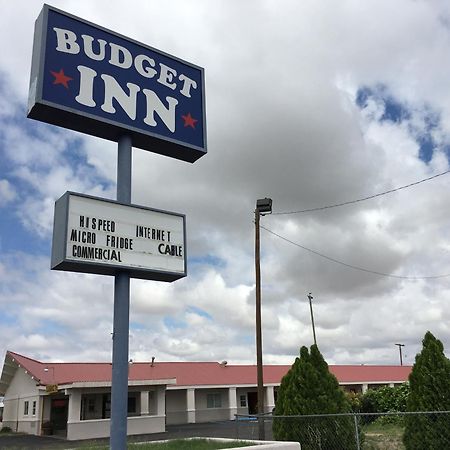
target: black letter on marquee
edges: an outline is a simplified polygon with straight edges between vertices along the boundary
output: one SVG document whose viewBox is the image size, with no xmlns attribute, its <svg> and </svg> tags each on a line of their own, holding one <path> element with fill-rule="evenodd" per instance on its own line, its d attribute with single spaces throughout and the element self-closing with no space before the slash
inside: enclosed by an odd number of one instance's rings
<svg viewBox="0 0 450 450">
<path fill-rule="evenodd" d="M 70 241 L 78 242 L 76 241 L 78 241 L 77 236 L 77 231 L 74 229 L 71 230 L 71 234 Z"/>
</svg>

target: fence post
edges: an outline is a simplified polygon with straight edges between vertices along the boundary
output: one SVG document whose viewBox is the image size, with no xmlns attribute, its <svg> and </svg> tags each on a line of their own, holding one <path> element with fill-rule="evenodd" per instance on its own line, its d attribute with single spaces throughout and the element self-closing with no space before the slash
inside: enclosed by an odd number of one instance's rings
<svg viewBox="0 0 450 450">
<path fill-rule="evenodd" d="M 354 417 L 355 431 L 355 436 L 356 440 L 357 450 L 361 450 L 360 444 L 359 433 L 358 426 L 357 415 L 355 414 L 352 416 Z"/>
</svg>

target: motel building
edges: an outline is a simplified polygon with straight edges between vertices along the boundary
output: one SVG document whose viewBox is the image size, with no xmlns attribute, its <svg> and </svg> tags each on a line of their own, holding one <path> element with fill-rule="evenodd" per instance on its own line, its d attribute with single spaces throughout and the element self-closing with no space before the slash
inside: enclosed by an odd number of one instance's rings
<svg viewBox="0 0 450 450">
<path fill-rule="evenodd" d="M 59 363 L 41 362 L 13 352 L 7 351 L 0 379 L 0 396 L 4 396 L 3 426 L 8 426 L 14 431 L 38 435 L 56 434 L 70 440 L 109 437 L 110 428 L 112 367 L 110 363 Z M 257 374 L 255 365 L 230 365 L 225 362 L 153 362 L 132 363 L 129 367 L 128 415 L 128 435 L 164 432 L 167 425 L 231 420 L 235 420 L 235 414 L 257 414 Z M 401 384 L 407 380 L 412 366 L 329 365 L 330 369 L 344 389 L 362 393 L 368 389 Z M 274 408 L 278 388 L 282 378 L 289 369 L 289 365 L 265 365 L 264 373 L 265 409 L 269 412 Z"/>
</svg>

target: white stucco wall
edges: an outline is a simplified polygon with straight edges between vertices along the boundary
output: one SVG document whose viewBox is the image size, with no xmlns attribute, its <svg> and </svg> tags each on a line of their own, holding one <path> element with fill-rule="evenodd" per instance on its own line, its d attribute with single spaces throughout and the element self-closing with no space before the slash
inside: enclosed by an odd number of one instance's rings
<svg viewBox="0 0 450 450">
<path fill-rule="evenodd" d="M 253 390 L 255 389 L 249 388 L 237 388 L 236 392 L 237 400 L 237 413 L 240 414 L 248 414 L 248 398 L 247 396 L 248 392 Z M 240 397 L 245 395 L 246 399 L 246 406 L 242 407 L 240 403 Z"/>
<path fill-rule="evenodd" d="M 195 397 L 196 399 L 196 423 L 204 422 L 224 420 L 229 420 L 229 409 L 228 388 L 224 389 L 197 389 Z M 221 398 L 221 408 L 207 408 L 207 398 L 208 394 L 220 394 Z"/>
<path fill-rule="evenodd" d="M 187 423 L 187 400 L 186 389 L 182 389 L 178 390 L 166 390 L 166 410 L 167 424 L 178 424 Z"/>
<path fill-rule="evenodd" d="M 18 368 L 5 394 L 4 401 L 3 426 L 9 426 L 12 430 L 32 434 L 40 434 L 41 406 L 39 400 L 39 393 L 36 381 L 32 379 L 30 375 L 22 368 Z M 28 415 L 24 414 L 25 401 L 28 401 Z M 33 414 L 33 402 L 36 402 L 36 407 L 35 414 Z"/>
<path fill-rule="evenodd" d="M 204 422 L 234 419 L 234 414 L 248 414 L 248 404 L 244 407 L 240 407 L 240 396 L 245 395 L 247 402 L 247 394 L 249 391 L 254 392 L 255 388 L 245 387 L 241 387 L 230 390 L 229 388 L 207 388 L 197 387 L 188 389 L 194 390 L 195 410 L 195 422 Z M 166 391 L 167 420 L 167 424 L 179 424 L 188 423 L 188 409 L 187 401 L 188 397 L 187 392 L 188 388 L 181 388 L 175 389 L 171 388 Z M 222 403 L 220 408 L 207 408 L 207 401 L 208 394 L 220 394 Z M 233 394 L 237 398 L 234 402 L 229 400 Z"/>
<path fill-rule="evenodd" d="M 97 420 L 87 420 L 72 422 L 68 422 L 67 431 L 67 440 L 90 439 L 106 437 L 110 436 L 110 419 L 101 419 Z M 165 416 L 142 416 L 140 417 L 128 417 L 127 434 L 133 435 L 162 432 L 165 431 Z"/>
</svg>

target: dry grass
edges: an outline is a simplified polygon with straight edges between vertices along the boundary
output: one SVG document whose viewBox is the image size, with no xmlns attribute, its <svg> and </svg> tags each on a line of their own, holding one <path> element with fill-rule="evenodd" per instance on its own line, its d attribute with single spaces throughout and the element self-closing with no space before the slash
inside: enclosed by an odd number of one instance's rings
<svg viewBox="0 0 450 450">
<path fill-rule="evenodd" d="M 368 426 L 364 431 L 365 438 L 363 448 L 365 450 L 405 450 L 402 440 L 404 430 L 401 426 L 391 425 L 373 426 Z"/>
</svg>

